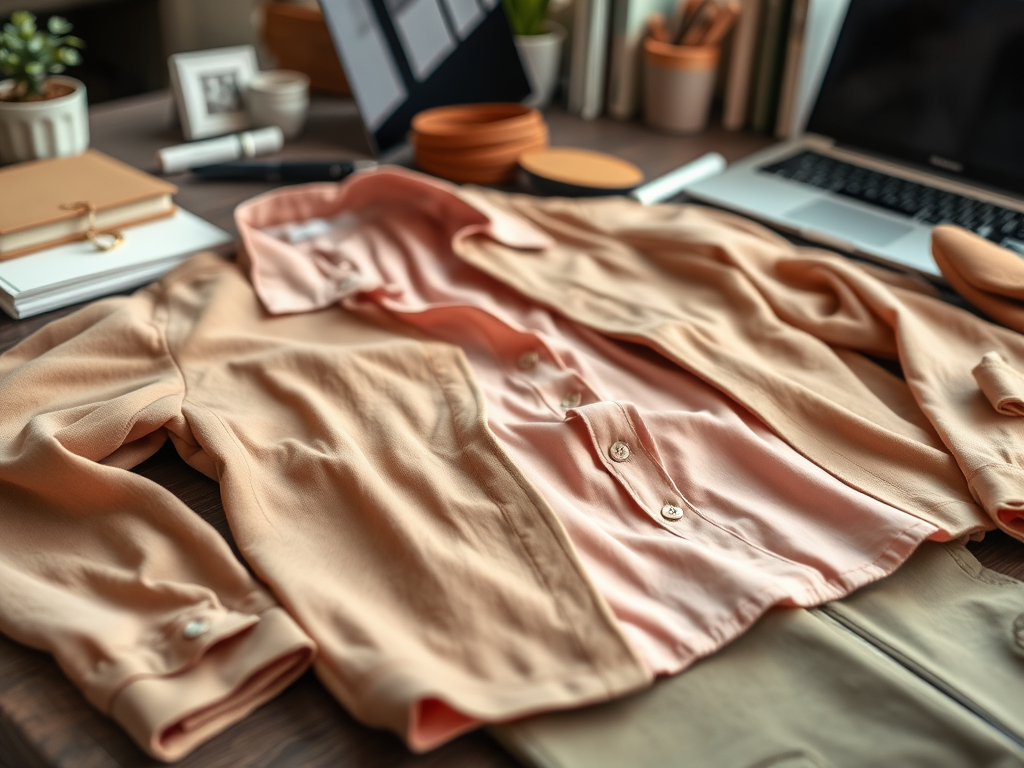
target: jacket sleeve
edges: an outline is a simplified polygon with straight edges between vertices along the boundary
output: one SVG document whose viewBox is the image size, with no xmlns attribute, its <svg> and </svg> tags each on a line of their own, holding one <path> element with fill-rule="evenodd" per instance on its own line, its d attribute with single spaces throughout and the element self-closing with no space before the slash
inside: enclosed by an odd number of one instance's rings
<svg viewBox="0 0 1024 768">
<path fill-rule="evenodd" d="M 309 666 L 314 644 L 239 563 L 218 533 L 167 490 L 128 470 L 155 452 L 170 434 L 185 429 L 181 409 L 184 387 L 155 316 L 158 290 L 153 287 L 131 297 L 102 301 L 48 326 L 0 357 L 0 631 L 17 641 L 50 653 L 93 705 L 119 722 L 149 754 L 163 760 L 175 760 L 274 696 Z"/>
</svg>

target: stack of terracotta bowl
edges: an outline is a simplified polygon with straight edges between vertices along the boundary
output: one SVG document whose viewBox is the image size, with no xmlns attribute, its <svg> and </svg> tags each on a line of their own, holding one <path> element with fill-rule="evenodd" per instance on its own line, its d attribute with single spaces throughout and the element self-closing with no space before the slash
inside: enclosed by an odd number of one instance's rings
<svg viewBox="0 0 1024 768">
<path fill-rule="evenodd" d="M 416 166 L 423 171 L 458 183 L 499 184 L 511 182 L 516 175 L 518 158 L 525 151 L 546 146 L 548 141 L 548 128 L 541 114 L 535 109 L 517 104 L 496 103 L 440 107 L 421 112 L 413 118 L 410 138 L 414 148 Z"/>
</svg>

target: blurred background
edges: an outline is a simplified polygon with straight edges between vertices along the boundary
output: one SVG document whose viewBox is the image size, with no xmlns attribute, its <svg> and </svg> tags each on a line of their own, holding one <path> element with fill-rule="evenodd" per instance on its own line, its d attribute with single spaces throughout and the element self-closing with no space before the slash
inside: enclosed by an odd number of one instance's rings
<svg viewBox="0 0 1024 768">
<path fill-rule="evenodd" d="M 75 26 L 75 34 L 88 42 L 83 65 L 75 69 L 74 76 L 86 83 L 91 104 L 164 88 L 168 85 L 167 56 L 172 53 L 241 44 L 257 44 L 259 36 L 259 11 L 263 0 L 0 0 L 0 21 L 6 21 L 14 10 L 28 10 L 43 18 L 56 14 L 66 18 Z"/>
</svg>

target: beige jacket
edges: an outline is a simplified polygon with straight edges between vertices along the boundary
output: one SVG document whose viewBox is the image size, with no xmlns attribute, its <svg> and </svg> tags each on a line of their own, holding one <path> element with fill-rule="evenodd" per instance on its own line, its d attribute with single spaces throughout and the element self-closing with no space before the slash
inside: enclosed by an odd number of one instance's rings
<svg viewBox="0 0 1024 768">
<path fill-rule="evenodd" d="M 312 660 L 323 683 L 361 720 L 402 733 L 414 748 L 428 748 L 481 721 L 608 699 L 651 681 L 589 581 L 551 510 L 488 432 L 482 399 L 459 348 L 413 337 L 408 327 L 373 323 L 337 308 L 274 318 L 263 311 L 244 273 L 213 255 L 202 255 L 130 298 L 106 299 L 48 326 L 0 358 L 0 632 L 52 654 L 92 703 L 118 720 L 151 755 L 173 760 L 274 695 Z M 856 487 L 933 523 L 952 538 L 992 526 L 984 510 L 1017 535 L 1023 434 L 1016 420 L 990 405 L 1020 398 L 1024 343 L 1020 337 L 913 291 L 892 288 L 836 255 L 799 249 L 745 220 L 692 207 L 641 207 L 628 201 L 549 201 L 464 190 L 464 201 L 530 222 L 555 240 L 546 248 L 519 249 L 500 243 L 486 227 L 456 234 L 455 250 L 468 262 L 541 302 L 611 335 L 651 345 L 753 409 L 803 454 Z M 220 482 L 226 514 L 249 573 L 215 532 L 168 491 L 128 471 L 169 439 L 190 465 Z M 861 355 L 900 356 L 909 387 Z"/>
</svg>

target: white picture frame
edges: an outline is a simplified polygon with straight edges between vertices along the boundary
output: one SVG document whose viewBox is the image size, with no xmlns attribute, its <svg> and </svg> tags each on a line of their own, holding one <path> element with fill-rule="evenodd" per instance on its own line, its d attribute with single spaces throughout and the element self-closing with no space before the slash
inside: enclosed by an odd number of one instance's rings
<svg viewBox="0 0 1024 768">
<path fill-rule="evenodd" d="M 259 70 L 255 49 L 251 44 L 201 51 L 175 54 L 169 57 L 168 63 L 171 85 L 185 139 L 189 141 L 244 130 L 250 126 L 250 118 L 245 106 L 244 93 L 249 81 Z"/>
</svg>

